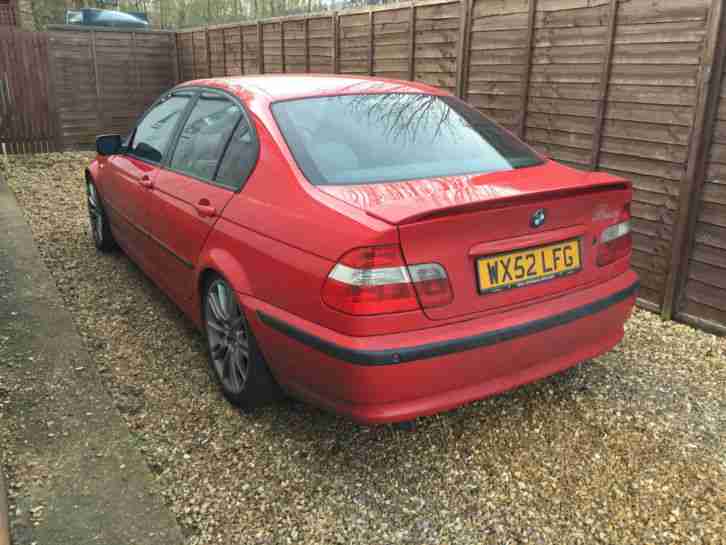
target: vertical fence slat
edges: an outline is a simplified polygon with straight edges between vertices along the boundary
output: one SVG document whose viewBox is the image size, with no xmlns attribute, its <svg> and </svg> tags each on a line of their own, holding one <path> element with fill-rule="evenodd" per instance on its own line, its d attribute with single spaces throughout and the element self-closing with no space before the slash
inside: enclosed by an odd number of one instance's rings
<svg viewBox="0 0 726 545">
<path fill-rule="evenodd" d="M 17 58 L 15 54 L 17 52 L 12 48 L 7 48 L 8 85 L 9 95 L 11 98 L 11 106 L 9 114 L 11 121 L 11 131 L 10 148 L 12 153 L 20 153 L 22 149 L 21 142 L 22 142 L 23 126 L 18 105 L 20 93 L 19 91 L 20 83 L 17 79 L 17 69 L 14 74 L 13 66 L 18 66 Z M 20 35 L 15 29 L 11 29 L 11 40 L 15 41 Z"/>
<path fill-rule="evenodd" d="M 239 27 L 239 35 L 240 57 L 240 74 L 243 75 L 245 74 L 244 57 L 244 36 L 243 27 L 241 24 Z"/>
<path fill-rule="evenodd" d="M 529 0 L 528 11 L 528 21 L 524 70 L 522 77 L 522 82 L 520 108 L 520 114 L 518 124 L 518 136 L 524 139 L 526 127 L 526 118 L 529 96 L 529 87 L 532 65 L 533 46 L 535 29 L 537 0 Z"/>
<path fill-rule="evenodd" d="M 96 32 L 91 30 L 90 37 L 90 50 L 92 58 L 92 62 L 95 86 L 96 98 L 97 125 L 95 130 L 96 134 L 100 133 L 103 126 L 103 114 L 101 96 L 101 88 L 98 65 L 98 60 L 96 48 Z"/>
<path fill-rule="evenodd" d="M 209 34 L 209 27 L 206 27 L 205 32 L 205 38 L 207 58 L 207 77 L 212 77 L 211 51 L 210 39 Z"/>
<path fill-rule="evenodd" d="M 285 44 L 285 33 L 284 29 L 285 25 L 283 20 L 280 23 L 280 44 L 281 66 L 281 72 L 286 74 Z"/>
<path fill-rule="evenodd" d="M 309 18 L 304 18 L 304 40 L 305 62 L 305 72 L 310 74 L 310 49 L 309 26 Z"/>
<path fill-rule="evenodd" d="M 460 8 L 461 14 L 459 28 L 459 33 L 456 64 L 456 95 L 461 98 L 465 99 L 470 48 L 469 47 L 473 0 L 460 0 Z"/>
<path fill-rule="evenodd" d="M 409 9 L 408 34 L 408 76 L 409 80 L 413 81 L 415 77 L 415 47 L 416 39 L 415 41 L 416 33 L 416 5 L 412 2 Z"/>
<path fill-rule="evenodd" d="M 332 16 L 332 32 L 333 40 L 332 59 L 332 63 L 333 73 L 339 73 L 339 17 L 336 11 Z"/>
<path fill-rule="evenodd" d="M 134 98 L 137 105 L 137 109 L 141 109 L 145 106 L 141 83 L 141 77 L 138 59 L 138 51 L 136 37 L 136 32 L 131 32 L 131 43 L 133 63 L 133 68 L 135 77 L 134 94 Z"/>
<path fill-rule="evenodd" d="M 691 249 L 699 211 L 698 207 L 706 173 L 705 165 L 712 140 L 723 72 L 726 44 L 723 43 L 726 38 L 723 32 L 724 0 L 713 0 L 707 24 L 707 40 L 705 52 L 703 56 L 698 83 L 698 95 L 689 145 L 687 165 L 685 175 L 680 187 L 678 208 L 672 241 L 670 267 L 667 275 L 661 314 L 664 319 L 670 319 L 678 309 L 678 302 L 683 290 L 687 276 Z"/>
<path fill-rule="evenodd" d="M 22 39 L 19 45 L 18 52 L 20 57 L 18 66 L 21 68 L 22 88 L 22 92 L 18 93 L 23 105 L 23 111 L 28 112 L 33 112 L 33 94 L 35 86 L 33 81 L 32 83 L 29 78 L 31 67 L 29 60 L 30 52 L 29 39 Z M 33 142 L 35 134 L 35 128 L 34 115 L 22 115 L 24 128 L 23 143 L 24 152 L 28 153 L 32 151 L 31 143 Z M 22 37 L 27 38 L 27 35 Z"/>
<path fill-rule="evenodd" d="M 34 69 L 37 79 L 32 86 L 33 96 L 32 95 L 33 111 L 37 113 L 33 118 L 35 119 L 33 141 L 34 152 L 40 151 L 40 145 L 44 137 L 44 124 L 45 118 L 43 104 L 43 98 L 41 94 L 43 79 L 45 75 L 45 71 L 37 70 L 41 66 L 39 55 L 39 45 L 38 34 L 31 34 L 30 49 L 31 53 L 30 58 L 30 64 Z"/>
<path fill-rule="evenodd" d="M 195 79 L 197 76 L 196 47 L 195 34 L 193 31 L 191 34 L 191 39 L 192 61 L 192 79 Z"/>
<path fill-rule="evenodd" d="M 181 49 L 179 46 L 179 33 L 175 33 L 170 35 L 172 38 L 173 48 L 172 55 L 173 63 L 175 63 L 175 68 L 174 72 L 175 84 L 179 83 L 184 79 L 183 72 L 183 66 L 181 56 Z"/>
<path fill-rule="evenodd" d="M 258 21 L 257 26 L 258 52 L 258 63 L 259 73 L 262 74 L 265 72 L 264 54 L 264 50 L 263 33 L 262 23 Z"/>
<path fill-rule="evenodd" d="M 609 16 L 607 34 L 605 47 L 603 55 L 598 93 L 596 116 L 594 121 L 592 146 L 590 164 L 591 170 L 597 170 L 599 163 L 601 142 L 605 115 L 606 111 L 607 95 L 610 76 L 615 34 L 617 23 L 618 0 L 610 0 L 609 9 Z"/>
<path fill-rule="evenodd" d="M 64 143 L 63 134 L 61 129 L 60 116 L 56 95 L 58 87 L 57 79 L 58 75 L 57 64 L 57 60 L 54 54 L 57 48 L 53 46 L 54 37 L 51 33 L 47 39 L 48 75 L 48 81 L 49 113 L 51 120 L 54 145 L 55 151 L 64 151 Z"/>
<path fill-rule="evenodd" d="M 223 67 L 223 75 L 226 76 L 228 75 L 227 66 L 227 58 L 226 35 L 226 29 L 222 29 L 222 45 Z"/>
<path fill-rule="evenodd" d="M 373 77 L 374 73 L 374 42 L 375 38 L 374 27 L 374 14 L 373 10 L 368 10 L 368 23 L 369 27 L 368 44 L 368 75 Z"/>
</svg>

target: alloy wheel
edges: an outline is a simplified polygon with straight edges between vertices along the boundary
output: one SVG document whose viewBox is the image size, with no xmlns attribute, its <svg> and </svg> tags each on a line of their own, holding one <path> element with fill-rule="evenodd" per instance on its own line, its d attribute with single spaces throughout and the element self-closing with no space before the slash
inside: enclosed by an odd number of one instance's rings
<svg viewBox="0 0 726 545">
<path fill-rule="evenodd" d="M 103 214 L 100 205 L 99 199 L 95 188 L 92 183 L 87 183 L 87 197 L 89 217 L 92 233 L 96 244 L 100 246 L 103 242 L 104 238 L 103 231 Z"/>
<path fill-rule="evenodd" d="M 207 335 L 211 357 L 215 371 L 224 388 L 231 393 L 238 394 L 244 390 L 248 375 L 249 367 L 250 348 L 247 323 L 234 295 L 231 289 L 225 281 L 218 279 L 211 283 L 207 292 L 205 314 Z"/>
</svg>

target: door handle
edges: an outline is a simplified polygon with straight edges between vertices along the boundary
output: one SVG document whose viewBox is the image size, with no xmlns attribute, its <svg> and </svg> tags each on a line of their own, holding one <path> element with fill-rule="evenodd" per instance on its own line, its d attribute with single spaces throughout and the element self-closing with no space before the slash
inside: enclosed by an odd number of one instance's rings
<svg viewBox="0 0 726 545">
<path fill-rule="evenodd" d="M 212 217 L 216 215 L 216 208 L 212 205 L 208 199 L 203 198 L 194 206 L 198 214 L 202 217 Z"/>
<path fill-rule="evenodd" d="M 140 185 L 145 188 L 149 189 L 153 189 L 154 185 L 153 182 L 148 175 L 143 175 L 139 180 Z"/>
</svg>

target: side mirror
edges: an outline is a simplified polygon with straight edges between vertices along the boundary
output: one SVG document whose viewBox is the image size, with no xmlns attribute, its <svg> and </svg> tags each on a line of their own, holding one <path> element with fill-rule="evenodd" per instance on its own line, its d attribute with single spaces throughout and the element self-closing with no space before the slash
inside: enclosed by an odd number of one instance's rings
<svg viewBox="0 0 726 545">
<path fill-rule="evenodd" d="M 113 135 L 102 135 L 97 137 L 96 142 L 96 148 L 98 155 L 105 156 L 118 154 L 122 147 L 122 139 L 120 135 L 115 134 Z"/>
</svg>

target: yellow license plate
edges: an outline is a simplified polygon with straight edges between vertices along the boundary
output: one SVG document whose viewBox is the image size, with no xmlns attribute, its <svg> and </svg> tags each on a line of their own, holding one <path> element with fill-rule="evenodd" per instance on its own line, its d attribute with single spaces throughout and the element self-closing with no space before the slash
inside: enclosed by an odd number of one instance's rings
<svg viewBox="0 0 726 545">
<path fill-rule="evenodd" d="M 533 284 L 577 272 L 581 267 L 580 245 L 578 238 L 568 241 L 514 252 L 482 257 L 477 260 L 478 281 L 480 293 L 486 293 Z"/>
</svg>

